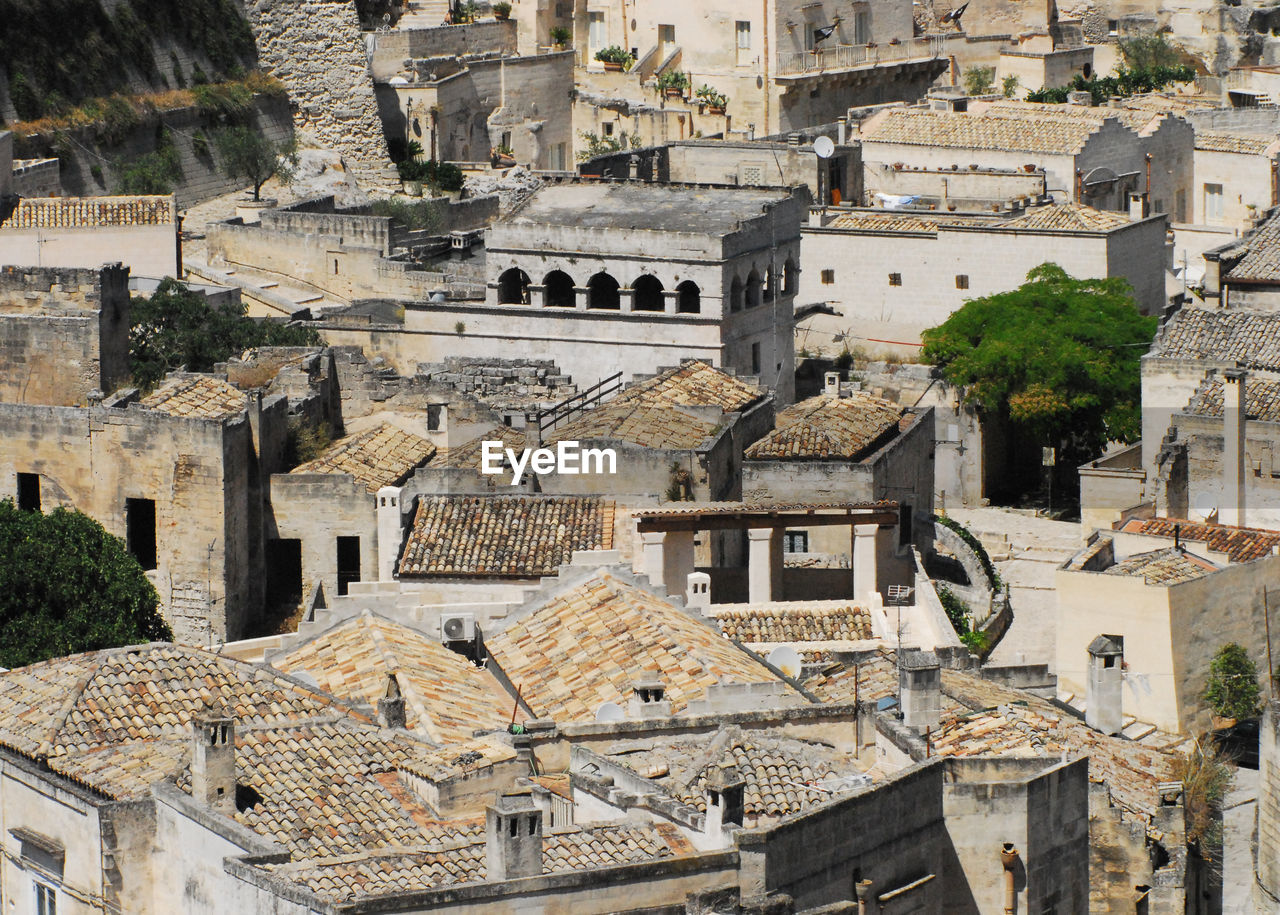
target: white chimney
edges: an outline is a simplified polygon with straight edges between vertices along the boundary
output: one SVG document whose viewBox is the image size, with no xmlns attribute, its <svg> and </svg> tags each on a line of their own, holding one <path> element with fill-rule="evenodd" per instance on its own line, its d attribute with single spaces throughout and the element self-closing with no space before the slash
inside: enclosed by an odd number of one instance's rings
<svg viewBox="0 0 1280 915">
<path fill-rule="evenodd" d="M 378 558 L 378 575 L 380 581 L 393 581 L 399 551 L 403 538 L 400 504 L 401 487 L 386 486 L 379 489 L 376 495 L 377 540 Z"/>
<path fill-rule="evenodd" d="M 697 610 L 705 616 L 710 607 L 710 585 L 711 579 L 709 574 L 704 572 L 694 572 L 687 575 L 686 608 L 692 610 Z"/>
<path fill-rule="evenodd" d="M 1246 383 L 1247 373 L 1241 369 L 1228 369 L 1223 372 L 1223 492 L 1219 510 L 1219 522 L 1226 525 L 1245 526 L 1246 522 L 1245 432 L 1246 410 Z"/>
<path fill-rule="evenodd" d="M 235 795 L 236 785 L 236 751 L 235 722 L 231 717 L 211 712 L 195 718 L 192 722 L 191 792 L 193 799 L 220 813 L 233 816 L 236 811 Z"/>
<path fill-rule="evenodd" d="M 903 716 L 903 725 L 919 733 L 939 726 L 941 715 L 941 676 L 939 659 L 933 651 L 903 651 L 899 675 L 899 700 Z"/>
<path fill-rule="evenodd" d="M 1107 735 L 1119 734 L 1123 726 L 1123 639 L 1119 636 L 1098 635 L 1088 646 L 1088 664 L 1086 688 L 1086 723 L 1090 728 Z"/>
<path fill-rule="evenodd" d="M 487 882 L 495 882 L 541 875 L 543 866 L 543 811 L 533 800 L 531 793 L 526 791 L 503 794 L 497 797 L 495 805 L 486 809 L 486 848 Z"/>
</svg>

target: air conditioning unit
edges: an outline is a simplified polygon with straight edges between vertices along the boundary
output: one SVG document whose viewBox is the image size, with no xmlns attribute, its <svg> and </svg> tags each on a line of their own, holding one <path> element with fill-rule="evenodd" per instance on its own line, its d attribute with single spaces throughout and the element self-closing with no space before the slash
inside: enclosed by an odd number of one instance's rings
<svg viewBox="0 0 1280 915">
<path fill-rule="evenodd" d="M 476 626 L 475 615 L 471 613 L 460 613 L 441 616 L 441 629 L 443 640 L 447 642 L 474 641 L 476 637 Z"/>
</svg>

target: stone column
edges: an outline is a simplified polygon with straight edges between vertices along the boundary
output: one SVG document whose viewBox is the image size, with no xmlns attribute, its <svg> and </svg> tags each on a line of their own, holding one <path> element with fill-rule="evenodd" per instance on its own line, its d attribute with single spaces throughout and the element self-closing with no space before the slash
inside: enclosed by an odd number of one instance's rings
<svg viewBox="0 0 1280 915">
<path fill-rule="evenodd" d="M 851 539 L 852 549 L 853 595 L 855 599 L 861 599 L 878 590 L 877 567 L 877 538 L 878 526 L 873 524 L 853 526 Z"/>
<path fill-rule="evenodd" d="M 642 543 L 639 567 L 640 573 L 647 576 L 651 584 L 658 586 L 665 586 L 665 539 L 666 535 L 662 532 L 646 532 L 640 534 Z"/>
<path fill-rule="evenodd" d="M 588 307 L 590 291 L 587 287 L 574 287 L 575 310 L 586 310 Z"/>
<path fill-rule="evenodd" d="M 766 602 L 779 599 L 782 588 L 782 548 L 783 542 L 781 530 L 766 528 L 748 529 L 749 545 L 748 567 L 749 581 L 749 591 L 748 600 L 752 603 Z"/>
<path fill-rule="evenodd" d="M 538 285 L 530 284 L 528 287 L 530 301 L 530 305 L 540 307 L 544 307 L 546 303 L 546 289 L 545 285 Z"/>
<path fill-rule="evenodd" d="M 629 313 L 634 311 L 634 289 L 630 287 L 623 287 L 619 289 L 619 310 L 623 313 Z"/>
</svg>

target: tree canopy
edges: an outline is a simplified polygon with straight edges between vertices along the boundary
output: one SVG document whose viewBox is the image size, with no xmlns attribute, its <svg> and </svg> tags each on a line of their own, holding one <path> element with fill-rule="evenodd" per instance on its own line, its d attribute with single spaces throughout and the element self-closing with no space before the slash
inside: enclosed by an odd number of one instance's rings
<svg viewBox="0 0 1280 915">
<path fill-rule="evenodd" d="M 965 402 L 1002 416 L 1043 445 L 1059 448 L 1066 459 L 1080 464 L 1099 455 L 1109 441 L 1134 441 L 1140 433 L 1140 359 L 1152 341 L 1158 319 L 1139 315 L 1128 283 L 1120 278 L 1075 280 L 1055 264 L 1045 263 L 1031 270 L 1024 285 L 1013 290 L 969 301 L 940 326 L 924 332 L 923 359 L 939 367 L 945 381 L 963 390 Z"/>
<path fill-rule="evenodd" d="M 160 614 L 158 596 L 137 561 L 127 552 L 124 543 L 86 515 L 60 508 L 46 514 L 18 510 L 11 500 L 0 501 L 0 666 L 15 667 L 74 653 L 173 638 L 170 630 Z"/>
<path fill-rule="evenodd" d="M 1203 696 L 1216 715 L 1226 718 L 1247 719 L 1256 715 L 1261 705 L 1262 692 L 1260 687 L 1257 668 L 1244 647 L 1232 641 L 1222 646 L 1211 661 L 1209 674 Z"/>
<path fill-rule="evenodd" d="M 272 177 L 278 177 L 283 184 L 292 181 L 298 161 L 296 143 L 292 140 L 280 143 L 274 143 L 257 130 L 243 125 L 223 129 L 216 135 L 215 142 L 221 157 L 222 169 L 227 176 L 248 181 L 253 189 L 253 200 L 259 201 L 262 186 Z"/>
<path fill-rule="evenodd" d="M 130 360 L 134 383 L 145 388 L 154 387 L 169 371 L 185 365 L 188 371 L 210 371 L 216 363 L 252 348 L 266 346 L 320 346 L 321 340 L 314 328 L 268 321 L 257 321 L 246 316 L 245 311 L 209 305 L 203 296 L 192 292 L 173 278 L 165 278 L 151 297 L 134 297 L 131 305 Z"/>
</svg>

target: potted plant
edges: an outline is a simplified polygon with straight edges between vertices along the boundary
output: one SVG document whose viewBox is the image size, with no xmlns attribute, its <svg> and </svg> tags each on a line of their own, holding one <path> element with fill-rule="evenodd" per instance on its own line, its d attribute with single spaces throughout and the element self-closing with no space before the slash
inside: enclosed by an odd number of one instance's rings
<svg viewBox="0 0 1280 915">
<path fill-rule="evenodd" d="M 491 149 L 491 163 L 494 168 L 510 167 L 516 164 L 513 149 L 509 146 L 505 144 L 500 144 Z"/>
<path fill-rule="evenodd" d="M 555 26 L 550 31 L 550 39 L 555 47 L 562 50 L 566 47 L 571 37 L 571 32 L 569 28 L 561 26 Z"/>
<path fill-rule="evenodd" d="M 510 17 L 511 8 L 511 3 L 502 0 L 492 4 L 492 11 L 495 19 L 499 21 L 507 21 Z"/>
<path fill-rule="evenodd" d="M 708 114 L 718 115 L 724 114 L 729 100 L 727 96 L 710 86 L 705 84 L 697 90 L 696 95 Z"/>
<path fill-rule="evenodd" d="M 681 71 L 666 71 L 660 75 L 657 81 L 658 89 L 669 98 L 681 98 L 689 85 L 688 77 Z"/>
<path fill-rule="evenodd" d="M 1230 727 L 1240 720 L 1255 717 L 1261 704 L 1261 688 L 1259 684 L 1257 668 L 1244 647 L 1234 642 L 1222 645 L 1211 662 L 1203 697 L 1212 712 L 1212 723 L 1215 729 Z"/>
<path fill-rule="evenodd" d="M 626 70 L 634 63 L 634 59 L 629 52 L 617 45 L 613 45 L 596 52 L 595 59 L 603 63 L 605 71 L 618 72 Z"/>
</svg>

